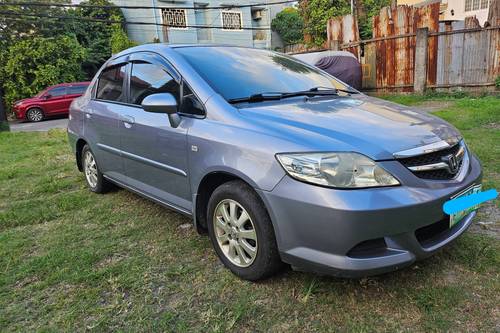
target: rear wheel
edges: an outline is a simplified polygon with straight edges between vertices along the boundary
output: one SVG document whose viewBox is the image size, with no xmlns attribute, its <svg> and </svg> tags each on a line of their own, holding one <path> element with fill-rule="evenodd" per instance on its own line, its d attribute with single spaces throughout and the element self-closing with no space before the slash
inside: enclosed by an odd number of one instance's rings
<svg viewBox="0 0 500 333">
<path fill-rule="evenodd" d="M 82 160 L 83 170 L 87 184 L 89 188 L 92 192 L 99 193 L 105 193 L 110 189 L 111 185 L 103 176 L 98 167 L 97 162 L 89 146 L 85 145 L 82 150 Z"/>
<path fill-rule="evenodd" d="M 241 181 L 232 181 L 222 185 L 216 189 L 209 200 L 208 211 L 208 227 L 211 240 L 217 254 L 226 267 L 241 278 L 254 281 L 268 277 L 280 270 L 283 266 L 279 256 L 272 224 L 268 214 L 258 195 L 248 185 Z"/>
<path fill-rule="evenodd" d="M 26 118 L 28 121 L 35 122 L 39 122 L 43 120 L 44 116 L 43 111 L 39 108 L 30 108 L 26 113 Z"/>
</svg>

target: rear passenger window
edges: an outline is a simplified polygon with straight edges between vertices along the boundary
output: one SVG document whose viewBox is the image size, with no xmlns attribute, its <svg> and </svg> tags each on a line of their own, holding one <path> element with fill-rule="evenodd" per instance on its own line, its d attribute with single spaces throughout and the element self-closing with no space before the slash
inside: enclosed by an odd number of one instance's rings
<svg viewBox="0 0 500 333">
<path fill-rule="evenodd" d="M 122 102 L 126 102 L 126 100 L 123 89 L 123 84 L 126 73 L 125 71 L 126 67 L 126 63 L 122 65 L 105 69 L 101 74 L 99 78 L 96 97 L 103 100 Z"/>
<path fill-rule="evenodd" d="M 80 85 L 82 86 L 72 86 L 68 88 L 68 93 L 69 95 L 78 94 L 84 94 L 87 88 L 87 86 L 86 86 Z"/>
<path fill-rule="evenodd" d="M 130 103 L 140 105 L 144 99 L 146 97 L 152 94 L 159 93 L 171 93 L 176 99 L 178 104 L 179 102 L 180 86 L 169 73 L 159 66 L 147 63 L 134 63 L 132 66 L 132 70 L 130 78 Z"/>
</svg>

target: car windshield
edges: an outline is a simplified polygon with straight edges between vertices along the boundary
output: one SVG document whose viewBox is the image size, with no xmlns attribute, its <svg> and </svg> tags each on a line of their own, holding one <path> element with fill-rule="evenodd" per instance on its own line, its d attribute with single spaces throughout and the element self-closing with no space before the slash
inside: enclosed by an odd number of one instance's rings
<svg viewBox="0 0 500 333">
<path fill-rule="evenodd" d="M 216 91 L 227 100 L 243 99 L 256 94 L 277 93 L 283 94 L 310 90 L 319 87 L 323 89 L 331 89 L 348 90 L 352 89 L 334 78 L 291 57 L 274 52 L 249 48 L 229 47 L 182 47 L 176 49 L 190 64 L 210 85 Z"/>
<path fill-rule="evenodd" d="M 33 97 L 38 97 L 36 98 L 40 97 L 45 94 L 48 90 L 48 88 L 45 89 L 41 91 L 37 94 Z"/>
</svg>

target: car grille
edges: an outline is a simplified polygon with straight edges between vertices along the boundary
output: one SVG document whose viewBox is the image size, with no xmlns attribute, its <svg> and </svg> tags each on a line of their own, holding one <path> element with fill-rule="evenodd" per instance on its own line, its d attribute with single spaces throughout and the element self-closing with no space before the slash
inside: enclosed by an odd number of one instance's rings
<svg viewBox="0 0 500 333">
<path fill-rule="evenodd" d="M 419 178 L 434 180 L 446 180 L 453 179 L 460 171 L 463 165 L 465 150 L 465 146 L 461 143 L 454 144 L 454 146 L 433 152 L 399 159 L 398 161 L 408 168 Z M 456 158 L 457 167 L 453 170 L 451 170 L 447 159 L 451 154 Z"/>
</svg>

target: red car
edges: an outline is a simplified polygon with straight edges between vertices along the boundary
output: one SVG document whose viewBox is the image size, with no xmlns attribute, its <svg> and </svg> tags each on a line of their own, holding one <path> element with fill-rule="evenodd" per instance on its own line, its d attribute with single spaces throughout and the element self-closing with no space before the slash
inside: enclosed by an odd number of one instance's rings
<svg viewBox="0 0 500 333">
<path fill-rule="evenodd" d="M 45 117 L 68 114 L 71 102 L 76 98 L 84 94 L 90 82 L 80 82 L 76 83 L 65 83 L 49 87 L 37 94 L 36 96 L 18 101 L 12 106 L 17 119 L 21 119 L 36 122 L 43 120 Z"/>
</svg>

